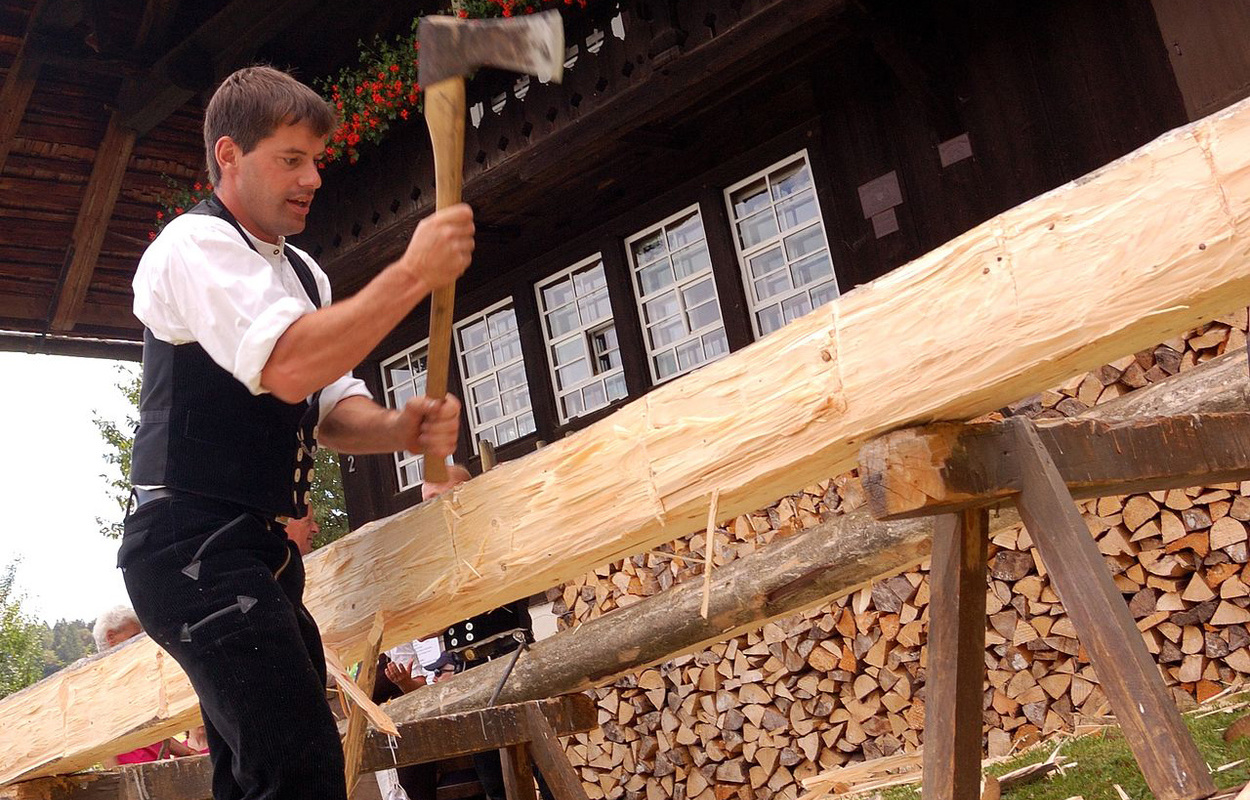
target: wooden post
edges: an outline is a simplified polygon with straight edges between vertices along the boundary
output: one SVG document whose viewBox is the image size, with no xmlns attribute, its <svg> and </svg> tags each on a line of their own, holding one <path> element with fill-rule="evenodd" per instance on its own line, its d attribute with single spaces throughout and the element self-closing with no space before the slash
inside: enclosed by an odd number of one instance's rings
<svg viewBox="0 0 1250 800">
<path fill-rule="evenodd" d="M 529 749 L 526 744 L 520 744 L 499 749 L 501 759 L 506 798 L 510 800 L 535 800 L 536 790 Z"/>
<path fill-rule="evenodd" d="M 343 742 L 345 765 L 345 779 L 348 798 L 354 793 L 361 769 L 368 719 L 364 708 L 353 705 L 349 714 L 347 730 Z M 367 652 L 361 663 L 357 684 L 366 697 L 371 696 L 376 680 L 378 661 L 384 627 L 381 609 L 375 615 L 374 622 L 369 635 Z"/>
<path fill-rule="evenodd" d="M 531 740 L 531 754 L 552 793 L 556 800 L 589 800 L 579 777 L 569 761 L 558 741 L 556 732 L 538 708 L 532 704 L 527 704 L 524 710 L 527 730 Z"/>
<path fill-rule="evenodd" d="M 925 713 L 922 799 L 927 800 L 977 800 L 980 796 L 983 683 L 985 679 L 986 586 L 988 513 L 983 507 L 939 517 L 935 526 L 930 578 L 930 620 Z"/>
<path fill-rule="evenodd" d="M 1088 652 L 1102 688 L 1152 793 L 1161 800 L 1194 800 L 1214 794 L 1215 788 L 1210 773 L 1192 740 L 1126 606 L 1056 466 L 1030 421 L 1015 417 L 1010 421 L 1016 432 L 1015 448 L 1021 471 L 1021 491 L 1016 500 L 1022 518 L 1048 570 L 1050 579 L 1077 631 L 1079 640 Z"/>
</svg>

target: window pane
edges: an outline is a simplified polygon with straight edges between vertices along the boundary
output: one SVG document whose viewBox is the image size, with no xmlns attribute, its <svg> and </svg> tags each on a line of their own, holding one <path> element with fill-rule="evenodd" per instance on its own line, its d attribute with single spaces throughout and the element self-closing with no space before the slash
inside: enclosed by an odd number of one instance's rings
<svg viewBox="0 0 1250 800">
<path fill-rule="evenodd" d="M 762 336 L 780 328 L 785 323 L 779 305 L 775 304 L 761 309 L 757 312 L 757 318 Z"/>
<path fill-rule="evenodd" d="M 762 178 L 732 193 L 731 200 L 735 216 L 740 219 L 750 214 L 768 206 L 769 202 L 768 192 L 765 180 Z"/>
<path fill-rule="evenodd" d="M 576 274 L 574 278 L 576 286 L 576 290 L 578 294 L 585 294 L 595 289 L 606 285 L 606 281 L 602 265 L 598 265 L 593 268 Z"/>
<path fill-rule="evenodd" d="M 619 350 L 613 350 L 603 354 L 596 356 L 596 373 L 601 374 L 612 370 L 621 368 L 622 364 Z"/>
<path fill-rule="evenodd" d="M 795 286 L 802 286 L 818 282 L 828 277 L 832 274 L 828 253 L 821 253 L 798 262 L 794 264 L 791 268 Z"/>
<path fill-rule="evenodd" d="M 663 255 L 666 250 L 665 243 L 662 231 L 656 232 L 632 244 L 632 248 L 637 265 L 641 266 L 649 263 Z"/>
<path fill-rule="evenodd" d="M 805 292 L 803 292 L 782 302 L 782 309 L 786 324 L 801 316 L 811 311 L 811 307 L 809 298 Z"/>
<path fill-rule="evenodd" d="M 577 308 L 574 304 L 569 304 L 547 314 L 548 331 L 551 338 L 559 337 L 579 326 Z"/>
<path fill-rule="evenodd" d="M 576 359 L 584 356 L 584 349 L 579 338 L 574 338 L 552 348 L 555 366 L 561 366 L 567 364 Z"/>
<path fill-rule="evenodd" d="M 569 302 L 573 299 L 573 290 L 572 283 L 568 280 L 564 280 L 545 288 L 542 291 L 545 309 L 550 310 Z"/>
<path fill-rule="evenodd" d="M 787 257 L 792 260 L 800 258 L 823 248 L 822 226 L 814 225 L 785 238 L 785 246 Z"/>
<path fill-rule="evenodd" d="M 748 249 L 773 236 L 778 233 L 776 220 L 771 209 L 766 209 L 738 223 L 739 239 L 743 249 Z"/>
<path fill-rule="evenodd" d="M 753 277 L 758 278 L 782 268 L 786 265 L 780 248 L 770 248 L 770 249 L 748 260 L 750 271 Z"/>
<path fill-rule="evenodd" d="M 683 337 L 688 332 L 680 316 L 658 324 L 650 329 L 652 348 L 657 349 L 673 342 Z"/>
<path fill-rule="evenodd" d="M 792 198 L 777 203 L 777 214 L 783 230 L 789 230 L 816 217 L 817 211 L 814 191 L 808 190 Z"/>
<path fill-rule="evenodd" d="M 562 398 L 565 417 L 572 418 L 578 416 L 583 413 L 583 408 L 580 391 L 573 391 Z"/>
<path fill-rule="evenodd" d="M 527 387 L 525 386 L 519 386 L 503 393 L 502 398 L 504 414 L 514 414 L 527 408 L 529 408 L 530 404 Z"/>
<path fill-rule="evenodd" d="M 780 271 L 753 282 L 758 300 L 765 300 L 792 288 L 789 282 L 789 277 L 786 271 Z"/>
<path fill-rule="evenodd" d="M 618 345 L 617 337 L 614 325 L 593 331 L 590 336 L 594 353 L 601 354 L 617 347 Z"/>
<path fill-rule="evenodd" d="M 403 367 L 394 367 L 384 370 L 384 373 L 387 377 L 387 388 L 391 388 L 406 383 L 411 379 L 412 371 L 407 368 L 407 361 L 405 358 L 403 362 Z"/>
<path fill-rule="evenodd" d="M 654 359 L 658 378 L 663 379 L 677 373 L 678 369 L 676 355 L 670 350 L 659 354 Z"/>
<path fill-rule="evenodd" d="M 705 353 L 708 359 L 711 359 L 724 354 L 728 352 L 728 345 L 726 336 L 723 329 L 718 329 L 710 333 L 705 334 L 702 338 Z"/>
<path fill-rule="evenodd" d="M 682 294 L 685 305 L 688 307 L 700 304 L 715 297 L 715 289 L 712 277 L 707 278 L 698 282 L 683 290 Z"/>
<path fill-rule="evenodd" d="M 497 443 L 501 444 L 514 440 L 518 437 L 516 420 L 509 419 L 501 423 L 494 428 Z"/>
<path fill-rule="evenodd" d="M 682 370 L 688 370 L 703 362 L 703 358 L 702 347 L 700 341 L 696 340 L 683 344 L 676 349 L 679 365 Z"/>
<path fill-rule="evenodd" d="M 699 330 L 719 322 L 721 318 L 718 305 L 714 300 L 692 309 L 688 312 L 690 327 L 692 331 Z"/>
<path fill-rule="evenodd" d="M 710 268 L 711 264 L 706 245 L 702 244 L 673 255 L 672 261 L 675 273 L 678 279 L 684 278 Z"/>
<path fill-rule="evenodd" d="M 490 334 L 493 336 L 499 336 L 505 333 L 516 329 L 515 313 L 510 309 L 490 315 L 488 319 Z"/>
<path fill-rule="evenodd" d="M 834 283 L 831 281 L 820 285 L 810 290 L 813 306 L 814 307 L 820 306 L 830 302 L 837 298 L 838 294 L 837 289 Z"/>
<path fill-rule="evenodd" d="M 701 218 L 696 210 L 685 217 L 666 226 L 668 231 L 668 243 L 670 250 L 675 250 L 704 238 Z"/>
<path fill-rule="evenodd" d="M 491 346 L 493 351 L 496 364 L 502 364 L 517 358 L 521 356 L 520 342 L 518 337 L 514 336 L 507 336 L 492 342 Z"/>
<path fill-rule="evenodd" d="M 403 409 L 407 402 L 416 396 L 416 392 L 410 383 L 397 389 L 394 395 L 394 408 L 399 409 Z"/>
<path fill-rule="evenodd" d="M 467 350 L 474 348 L 485 343 L 488 337 L 488 331 L 486 322 L 484 320 L 462 328 L 460 332 L 462 347 Z"/>
<path fill-rule="evenodd" d="M 518 363 L 500 371 L 497 379 L 501 390 L 505 390 L 513 387 L 526 385 L 526 378 L 523 363 Z"/>
<path fill-rule="evenodd" d="M 587 410 L 593 410 L 605 406 L 608 402 L 605 390 L 601 382 L 596 382 L 589 385 L 582 390 L 583 402 Z"/>
<path fill-rule="evenodd" d="M 534 432 L 536 429 L 532 412 L 528 412 L 518 417 L 517 423 L 518 427 L 518 436 L 524 436 Z"/>
<path fill-rule="evenodd" d="M 496 383 L 492 380 L 488 380 L 471 388 L 470 392 L 475 404 L 481 404 L 498 398 L 498 389 Z"/>
<path fill-rule="evenodd" d="M 626 384 L 623 375 L 618 374 L 607 377 L 605 380 L 605 388 L 610 402 L 620 399 L 626 396 L 627 392 Z"/>
<path fill-rule="evenodd" d="M 405 488 L 417 485 L 423 481 L 423 460 L 419 460 L 405 465 L 403 469 L 406 480 Z"/>
<path fill-rule="evenodd" d="M 606 289 L 600 289 L 593 294 L 578 301 L 578 305 L 581 312 L 581 321 L 583 325 L 593 324 L 611 316 L 611 309 L 609 297 Z"/>
<path fill-rule="evenodd" d="M 638 277 L 640 292 L 643 296 L 647 296 L 663 289 L 674 281 L 672 267 L 666 259 L 656 264 L 644 268 L 638 272 Z"/>
<path fill-rule="evenodd" d="M 562 391 L 574 386 L 590 377 L 591 373 L 588 365 L 585 360 L 579 360 L 567 366 L 556 369 L 557 384 L 557 388 Z"/>
<path fill-rule="evenodd" d="M 804 160 L 799 160 L 780 169 L 770 175 L 774 200 L 780 200 L 806 187 L 811 185 L 810 173 Z"/>
<path fill-rule="evenodd" d="M 485 346 L 467 353 L 464 358 L 467 378 L 473 378 L 491 369 L 493 365 L 489 346 Z"/>
<path fill-rule="evenodd" d="M 654 323 L 671 317 L 677 314 L 680 309 L 676 292 L 669 292 L 644 304 L 645 322 Z"/>
<path fill-rule="evenodd" d="M 503 415 L 502 406 L 498 400 L 492 400 L 490 402 L 476 406 L 477 414 L 477 420 L 479 424 L 485 424 L 497 419 Z"/>
</svg>

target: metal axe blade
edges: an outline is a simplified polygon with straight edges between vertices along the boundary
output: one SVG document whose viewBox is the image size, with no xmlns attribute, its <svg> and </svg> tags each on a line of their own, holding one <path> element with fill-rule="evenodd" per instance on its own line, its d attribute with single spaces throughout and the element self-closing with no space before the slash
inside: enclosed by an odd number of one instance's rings
<svg viewBox="0 0 1250 800">
<path fill-rule="evenodd" d="M 420 55 L 418 81 L 424 88 L 448 78 L 466 76 L 481 66 L 490 66 L 533 75 L 541 81 L 559 83 L 562 79 L 564 56 L 564 32 L 559 11 L 550 11 L 517 17 L 483 20 L 463 20 L 448 16 L 427 16 L 419 24 Z"/>
</svg>

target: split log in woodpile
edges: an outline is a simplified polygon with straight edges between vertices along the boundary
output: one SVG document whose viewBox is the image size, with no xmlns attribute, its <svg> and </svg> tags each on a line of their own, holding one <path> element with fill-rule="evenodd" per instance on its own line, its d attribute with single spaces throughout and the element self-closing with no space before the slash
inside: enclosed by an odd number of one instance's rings
<svg viewBox="0 0 1250 800">
<path fill-rule="evenodd" d="M 928 602 L 927 564 L 824 606 L 768 625 L 762 629 L 629 676 L 592 693 L 598 703 L 600 729 L 568 741 L 567 749 L 592 798 L 704 800 L 798 798 L 804 779 L 852 762 L 914 752 L 922 743 Z M 1179 705 L 1189 707 L 1250 676 L 1250 494 L 1249 482 L 1082 501 L 1082 513 Z M 1025 530 L 1019 525 L 995 532 L 990 543 L 984 711 L 987 757 L 997 757 L 1110 713 L 1099 683 Z M 1125 358 L 1018 404 L 1009 411 L 1039 418 L 1069 417 L 1245 345 L 1247 321 L 1244 311 L 1214 321 L 1184 336 Z M 700 533 L 596 571 L 550 593 L 563 626 L 575 625 L 702 574 L 707 536 Z M 795 531 L 864 504 L 863 489 L 852 473 L 821 482 L 761 512 L 739 516 L 717 530 L 712 546 L 713 570 Z"/>
</svg>

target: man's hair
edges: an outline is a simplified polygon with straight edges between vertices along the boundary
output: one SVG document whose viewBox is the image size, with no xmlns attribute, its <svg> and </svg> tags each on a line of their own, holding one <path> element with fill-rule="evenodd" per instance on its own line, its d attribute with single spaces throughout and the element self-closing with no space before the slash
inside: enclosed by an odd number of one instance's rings
<svg viewBox="0 0 1250 800">
<path fill-rule="evenodd" d="M 125 605 L 119 605 L 111 608 L 99 615 L 94 624 L 92 632 L 98 652 L 104 652 L 109 646 L 107 638 L 110 631 L 116 631 L 132 623 L 142 630 L 142 626 L 132 608 Z"/>
<path fill-rule="evenodd" d="M 203 128 L 207 165 L 210 181 L 215 184 L 220 180 L 220 169 L 215 156 L 215 144 L 221 137 L 228 136 L 247 154 L 282 125 L 290 125 L 306 122 L 320 136 L 327 136 L 336 126 L 336 116 L 328 102 L 288 73 L 266 66 L 254 66 L 237 70 L 225 79 L 214 93 L 206 109 Z"/>
</svg>

